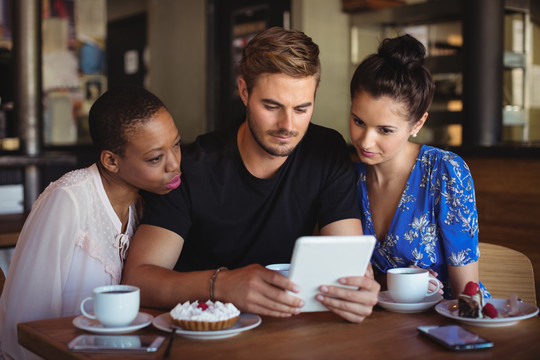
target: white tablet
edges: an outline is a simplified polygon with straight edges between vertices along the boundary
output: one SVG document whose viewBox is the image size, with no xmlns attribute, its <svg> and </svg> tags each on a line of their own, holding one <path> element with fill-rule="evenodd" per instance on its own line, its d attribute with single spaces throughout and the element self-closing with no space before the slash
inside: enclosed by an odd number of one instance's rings
<svg viewBox="0 0 540 360">
<path fill-rule="evenodd" d="M 368 235 L 361 236 L 307 236 L 297 239 L 294 247 L 289 274 L 289 279 L 300 287 L 300 293 L 292 294 L 303 299 L 305 304 L 301 312 L 320 311 L 329 311 L 314 297 L 321 292 L 317 289 L 322 285 L 336 285 L 343 286 L 336 281 L 340 278 L 347 276 L 363 276 L 369 264 L 376 240 L 374 236 Z"/>
</svg>

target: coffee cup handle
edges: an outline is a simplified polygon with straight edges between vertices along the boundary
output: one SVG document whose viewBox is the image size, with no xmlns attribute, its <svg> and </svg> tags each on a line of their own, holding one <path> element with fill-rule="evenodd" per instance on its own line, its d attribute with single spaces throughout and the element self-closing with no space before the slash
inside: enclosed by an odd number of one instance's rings
<svg viewBox="0 0 540 360">
<path fill-rule="evenodd" d="M 85 317 L 87 317 L 91 319 L 96 319 L 96 316 L 90 314 L 86 312 L 84 308 L 84 304 L 89 300 L 92 300 L 92 297 L 86 297 L 81 303 L 80 307 L 81 311 Z"/>
<path fill-rule="evenodd" d="M 440 282 L 434 277 L 430 275 L 429 278 L 429 282 L 434 282 L 437 288 L 433 291 L 432 292 L 428 291 L 426 295 L 427 296 L 431 296 L 439 292 L 440 288 Z"/>
</svg>

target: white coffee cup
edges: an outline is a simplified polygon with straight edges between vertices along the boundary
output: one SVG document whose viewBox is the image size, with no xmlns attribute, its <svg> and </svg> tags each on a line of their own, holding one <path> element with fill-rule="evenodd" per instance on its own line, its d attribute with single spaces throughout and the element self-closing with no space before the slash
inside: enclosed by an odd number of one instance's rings
<svg viewBox="0 0 540 360">
<path fill-rule="evenodd" d="M 286 263 L 278 263 L 276 264 L 271 264 L 266 266 L 267 269 L 273 270 L 278 272 L 286 277 L 290 276 L 289 275 L 290 264 Z"/>
<path fill-rule="evenodd" d="M 110 285 L 98 287 L 93 290 L 92 297 L 87 297 L 81 303 L 80 307 L 84 316 L 91 319 L 96 319 L 105 327 L 122 327 L 130 325 L 138 314 L 140 303 L 140 291 L 137 287 L 129 285 Z M 89 314 L 84 308 L 85 302 L 92 300 L 94 307 L 94 315 Z"/>
<path fill-rule="evenodd" d="M 436 278 L 430 275 L 428 270 L 419 268 L 395 268 L 387 270 L 387 287 L 391 298 L 398 303 L 416 303 L 422 301 L 425 297 L 437 294 L 440 288 L 440 283 Z M 429 292 L 428 290 L 429 282 L 436 284 L 436 290 Z"/>
</svg>

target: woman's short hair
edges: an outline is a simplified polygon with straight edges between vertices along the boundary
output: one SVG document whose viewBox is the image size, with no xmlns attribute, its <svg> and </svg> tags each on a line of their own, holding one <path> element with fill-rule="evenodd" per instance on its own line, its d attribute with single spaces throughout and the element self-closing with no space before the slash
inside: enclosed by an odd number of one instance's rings
<svg viewBox="0 0 540 360">
<path fill-rule="evenodd" d="M 426 51 L 422 43 L 410 35 L 404 35 L 397 37 L 384 39 L 378 48 L 378 52 L 365 58 L 357 68 L 351 81 L 350 88 L 351 99 L 359 92 L 365 91 L 375 98 L 388 97 L 405 105 L 406 116 L 411 123 L 416 123 L 428 109 L 433 99 L 435 87 L 430 71 L 423 65 Z"/>
<path fill-rule="evenodd" d="M 119 155 L 123 155 L 126 146 L 128 142 L 128 137 L 131 131 L 135 131 L 136 126 L 148 122 L 159 110 L 167 110 L 162 101 L 156 96 L 143 88 L 135 86 L 122 86 L 109 89 L 95 101 L 90 110 L 89 115 L 89 128 L 91 137 L 94 145 L 98 151 L 109 150 Z"/>
<path fill-rule="evenodd" d="M 243 50 L 243 55 L 240 64 L 240 72 L 246 83 L 248 92 L 250 93 L 258 77 L 263 74 L 270 74 L 281 73 L 293 77 L 298 78 L 314 76 L 318 86 L 320 80 L 321 70 L 318 45 L 313 42 L 311 38 L 306 35 L 302 32 L 297 30 L 286 30 L 280 27 L 272 27 L 261 32 L 252 39 Z"/>
</svg>

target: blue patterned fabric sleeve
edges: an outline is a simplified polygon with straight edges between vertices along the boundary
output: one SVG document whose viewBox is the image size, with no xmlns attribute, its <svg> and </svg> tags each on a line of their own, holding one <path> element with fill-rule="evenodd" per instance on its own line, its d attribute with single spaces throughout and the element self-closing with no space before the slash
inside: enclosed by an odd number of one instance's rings
<svg viewBox="0 0 540 360">
<path fill-rule="evenodd" d="M 473 180 L 467 164 L 458 155 L 440 150 L 437 162 L 438 171 L 433 172 L 437 175 L 437 180 L 431 182 L 433 192 L 435 196 L 435 208 L 438 215 L 439 230 L 441 234 L 446 262 L 452 266 L 462 266 L 477 261 L 479 256 L 478 245 L 478 221 Z"/>
</svg>

